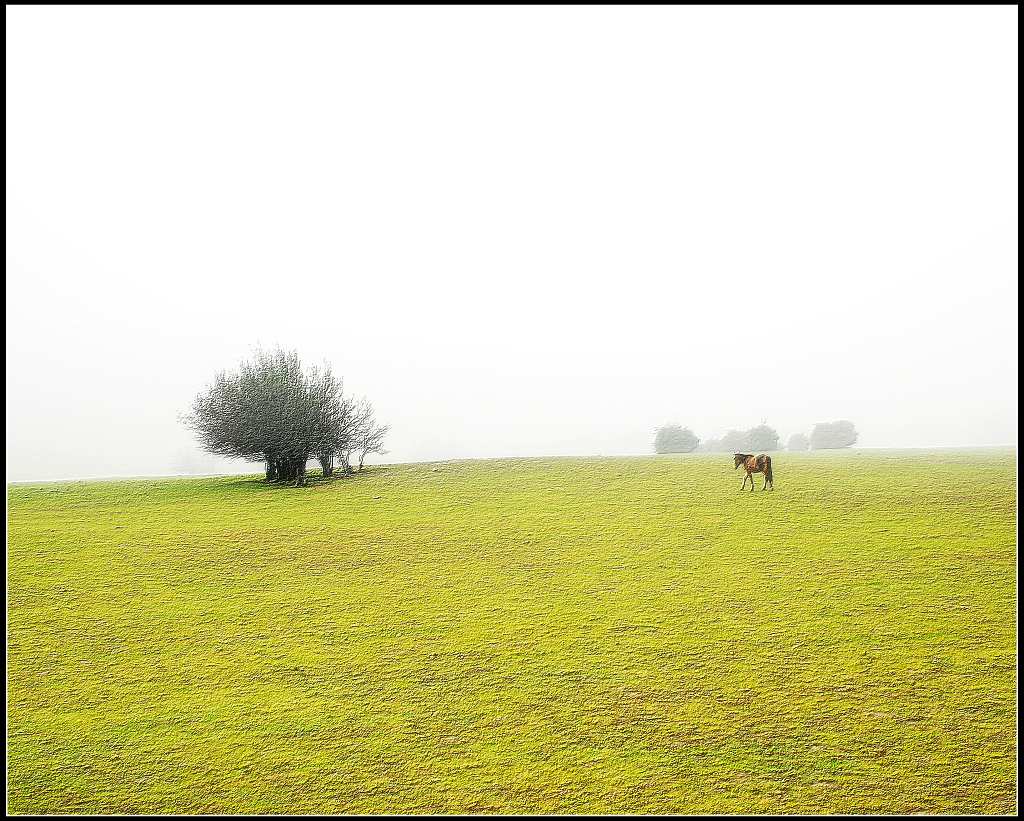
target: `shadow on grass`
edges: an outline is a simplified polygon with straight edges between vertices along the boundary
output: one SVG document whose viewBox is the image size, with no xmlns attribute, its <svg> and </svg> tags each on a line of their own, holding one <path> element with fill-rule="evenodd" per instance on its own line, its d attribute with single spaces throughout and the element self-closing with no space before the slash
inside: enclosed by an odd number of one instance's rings
<svg viewBox="0 0 1024 821">
<path fill-rule="evenodd" d="M 365 466 L 362 470 L 349 473 L 337 473 L 328 477 L 318 470 L 307 473 L 304 486 L 297 487 L 293 481 L 281 481 L 268 482 L 264 475 L 258 474 L 236 477 L 222 483 L 221 487 L 254 491 L 276 491 L 293 490 L 300 491 L 312 488 L 338 484 L 360 482 L 368 477 L 382 474 L 388 470 L 388 466 L 378 465 L 376 466 Z"/>
</svg>

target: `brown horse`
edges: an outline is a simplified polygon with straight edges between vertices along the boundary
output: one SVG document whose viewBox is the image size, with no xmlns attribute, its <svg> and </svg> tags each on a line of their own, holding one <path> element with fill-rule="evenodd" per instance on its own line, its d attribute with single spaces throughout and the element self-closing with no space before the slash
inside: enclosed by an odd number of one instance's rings
<svg viewBox="0 0 1024 821">
<path fill-rule="evenodd" d="M 764 473 L 764 485 L 762 491 L 769 488 L 774 489 L 771 457 L 764 454 L 755 456 L 751 454 L 735 453 L 734 457 L 735 469 L 743 465 L 746 473 L 741 489 L 745 488 L 747 480 L 751 483 L 751 493 L 754 489 L 753 473 Z"/>
</svg>

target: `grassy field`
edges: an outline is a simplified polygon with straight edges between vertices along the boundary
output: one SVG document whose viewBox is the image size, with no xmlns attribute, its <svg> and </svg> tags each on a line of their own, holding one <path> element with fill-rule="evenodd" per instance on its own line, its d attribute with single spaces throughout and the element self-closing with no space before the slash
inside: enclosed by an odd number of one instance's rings
<svg viewBox="0 0 1024 821">
<path fill-rule="evenodd" d="M 270 488 L 251 477 L 17 485 L 8 487 L 8 799 L 10 812 L 844 812 L 1013 812 L 1016 807 L 1015 450 L 777 454 L 774 493 L 740 493 L 741 476 L 727 456 L 482 461 L 389 466 L 304 489 Z"/>
</svg>

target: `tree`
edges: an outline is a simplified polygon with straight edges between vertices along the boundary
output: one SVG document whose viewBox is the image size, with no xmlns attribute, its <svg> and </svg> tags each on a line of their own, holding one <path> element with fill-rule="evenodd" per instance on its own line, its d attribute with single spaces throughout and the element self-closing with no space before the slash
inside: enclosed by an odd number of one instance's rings
<svg viewBox="0 0 1024 821">
<path fill-rule="evenodd" d="M 216 374 L 212 384 L 195 398 L 191 412 L 184 420 L 195 432 L 205 450 L 218 455 L 265 462 L 267 481 L 294 481 L 298 487 L 305 483 L 306 464 L 312 456 L 319 460 L 325 476 L 333 475 L 335 457 L 339 457 L 348 472 L 348 454 L 358 446 L 363 457 L 370 452 L 379 452 L 387 429 L 375 425 L 368 401 L 358 404 L 344 395 L 341 380 L 335 377 L 329 365 L 304 369 L 297 353 L 278 348 L 269 352 L 258 350 L 252 359 L 244 362 L 233 372 L 222 371 Z M 367 419 L 371 429 L 362 435 Z"/>
<path fill-rule="evenodd" d="M 723 452 L 723 450 L 720 439 L 713 439 L 703 440 L 696 450 L 705 453 Z"/>
<path fill-rule="evenodd" d="M 749 439 L 748 432 L 735 430 L 730 430 L 720 439 L 720 445 L 723 451 L 732 453 L 741 452 L 747 452 L 751 449 Z"/>
<path fill-rule="evenodd" d="M 857 441 L 858 435 L 853 423 L 847 420 L 841 420 L 830 423 L 819 423 L 814 426 L 810 436 L 810 446 L 814 449 L 829 449 L 849 447 Z"/>
<path fill-rule="evenodd" d="M 780 437 L 778 433 L 772 428 L 763 423 L 747 431 L 747 446 L 751 452 L 762 452 L 778 450 Z"/>
<path fill-rule="evenodd" d="M 330 435 L 329 424 L 333 414 L 332 406 L 341 399 L 341 383 L 332 376 L 329 367 L 304 369 L 297 353 L 278 348 L 270 352 L 258 350 L 252 362 L 243 362 L 240 368 L 242 391 L 251 409 L 241 418 L 263 448 L 268 480 L 293 481 L 297 487 L 305 483 L 306 466 L 310 457 Z"/>
<path fill-rule="evenodd" d="M 789 439 L 787 445 L 787 450 L 792 451 L 805 451 L 809 449 L 810 445 L 810 441 L 807 436 L 801 433 L 795 433 Z"/>
<path fill-rule="evenodd" d="M 306 463 L 315 437 L 309 385 L 297 352 L 277 348 L 272 351 L 257 350 L 252 360 L 242 362 L 237 372 L 221 374 L 224 384 L 230 386 L 237 396 L 237 403 L 230 409 L 231 419 L 203 417 L 203 404 L 216 390 L 198 396 L 193 409 L 193 420 L 206 423 L 206 437 L 200 436 L 201 441 L 210 449 L 210 437 L 217 437 L 227 430 L 236 430 L 237 440 L 234 444 L 244 444 L 234 455 L 251 460 L 265 461 L 268 481 L 293 481 L 298 485 L 304 484 Z"/>
<path fill-rule="evenodd" d="M 313 454 L 321 466 L 322 473 L 326 478 L 333 475 L 337 454 L 346 447 L 353 435 L 353 423 L 354 401 L 343 394 L 341 381 L 334 378 L 328 366 L 322 371 L 313 370 L 311 385 L 311 395 L 314 399 L 315 415 L 315 430 Z"/>
<path fill-rule="evenodd" d="M 687 453 L 692 451 L 696 448 L 700 441 L 690 429 L 675 425 L 665 425 L 657 430 L 654 445 L 656 452 L 660 454 L 673 453 Z"/>
<path fill-rule="evenodd" d="M 363 398 L 356 406 L 354 432 L 351 443 L 351 451 L 358 454 L 358 470 L 362 471 L 365 458 L 371 453 L 383 454 L 387 452 L 383 446 L 385 437 L 389 431 L 390 427 L 386 425 L 380 425 L 376 423 L 373 407 L 367 399 Z"/>
</svg>

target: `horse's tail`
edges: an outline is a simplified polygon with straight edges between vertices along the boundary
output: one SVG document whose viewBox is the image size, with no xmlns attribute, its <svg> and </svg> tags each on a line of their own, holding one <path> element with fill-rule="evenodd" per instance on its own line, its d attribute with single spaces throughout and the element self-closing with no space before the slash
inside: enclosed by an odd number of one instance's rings
<svg viewBox="0 0 1024 821">
<path fill-rule="evenodd" d="M 766 455 L 765 460 L 765 471 L 766 477 L 769 483 L 773 483 L 772 462 L 771 457 Z"/>
</svg>

